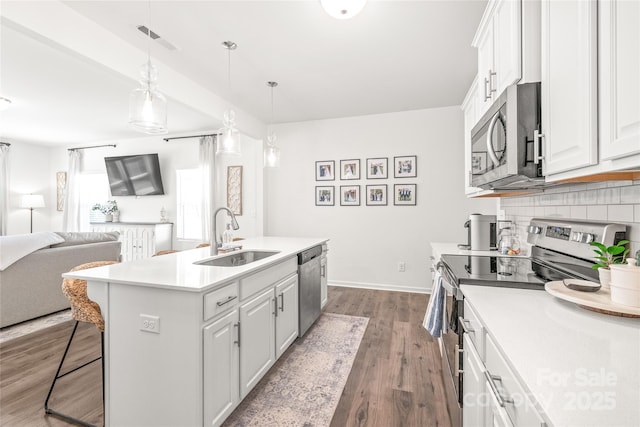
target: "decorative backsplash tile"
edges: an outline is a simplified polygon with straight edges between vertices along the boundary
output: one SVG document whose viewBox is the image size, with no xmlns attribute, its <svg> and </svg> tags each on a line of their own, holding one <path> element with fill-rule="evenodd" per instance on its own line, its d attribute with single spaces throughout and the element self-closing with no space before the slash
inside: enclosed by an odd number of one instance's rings
<svg viewBox="0 0 640 427">
<path fill-rule="evenodd" d="M 594 220 L 622 223 L 628 226 L 628 238 L 631 242 L 632 253 L 640 249 L 640 180 L 634 181 L 610 181 L 606 182 L 574 184 L 547 189 L 544 193 L 533 195 L 500 199 L 500 210 L 505 211 L 505 219 L 514 221 L 521 241 L 526 241 L 526 228 L 531 218 L 536 217 L 551 217 Z"/>
</svg>

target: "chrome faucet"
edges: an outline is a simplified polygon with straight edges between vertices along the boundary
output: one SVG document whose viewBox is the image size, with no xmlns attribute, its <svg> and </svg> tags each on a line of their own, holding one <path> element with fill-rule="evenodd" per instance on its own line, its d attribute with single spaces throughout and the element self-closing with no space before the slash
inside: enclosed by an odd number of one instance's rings
<svg viewBox="0 0 640 427">
<path fill-rule="evenodd" d="M 217 215 L 221 210 L 225 210 L 231 218 L 231 225 L 233 230 L 238 230 L 239 226 L 235 216 L 231 210 L 225 207 L 220 207 L 214 212 L 213 217 L 213 221 L 211 243 L 211 249 L 212 255 L 218 255 L 218 247 L 222 246 L 222 242 L 218 243 L 217 238 L 217 228 L 216 221 Z"/>
</svg>

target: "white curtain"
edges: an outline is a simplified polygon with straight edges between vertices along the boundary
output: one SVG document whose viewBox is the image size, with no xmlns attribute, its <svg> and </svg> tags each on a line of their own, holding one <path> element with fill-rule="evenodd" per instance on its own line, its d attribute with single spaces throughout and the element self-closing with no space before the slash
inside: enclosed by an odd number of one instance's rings
<svg viewBox="0 0 640 427">
<path fill-rule="evenodd" d="M 69 153 L 69 157 L 67 177 L 67 183 L 64 202 L 63 225 L 63 231 L 80 231 L 80 164 L 81 154 L 80 150 L 71 150 Z"/>
<path fill-rule="evenodd" d="M 202 242 L 208 242 L 211 240 L 213 225 L 214 200 L 215 182 L 215 154 L 216 136 L 205 136 L 200 138 L 199 147 L 199 165 L 203 180 L 202 191 L 201 222 L 202 220 Z"/>
<path fill-rule="evenodd" d="M 0 235 L 3 236 L 7 234 L 8 216 L 9 194 L 9 145 L 4 144 L 0 144 Z"/>
</svg>

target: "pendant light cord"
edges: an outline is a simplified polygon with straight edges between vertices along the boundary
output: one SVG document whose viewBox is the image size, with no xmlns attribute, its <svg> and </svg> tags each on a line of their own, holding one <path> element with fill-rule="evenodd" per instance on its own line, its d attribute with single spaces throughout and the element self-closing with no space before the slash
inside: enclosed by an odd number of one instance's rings
<svg viewBox="0 0 640 427">
<path fill-rule="evenodd" d="M 147 42 L 148 58 L 147 67 L 147 86 L 149 91 L 151 84 L 151 62 L 150 58 L 151 42 L 151 0 L 148 1 L 147 20 L 147 37 L 148 35 Z"/>
</svg>

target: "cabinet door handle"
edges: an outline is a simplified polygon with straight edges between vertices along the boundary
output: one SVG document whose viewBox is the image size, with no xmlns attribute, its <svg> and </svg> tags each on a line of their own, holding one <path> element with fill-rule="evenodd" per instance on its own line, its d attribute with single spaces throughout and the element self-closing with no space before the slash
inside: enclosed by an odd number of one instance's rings
<svg viewBox="0 0 640 427">
<path fill-rule="evenodd" d="M 280 305 L 280 309 L 283 313 L 284 309 L 284 295 L 283 291 L 280 295 L 281 300 Z"/>
<path fill-rule="evenodd" d="M 326 265 L 322 265 L 321 268 L 321 277 L 326 277 Z"/>
<path fill-rule="evenodd" d="M 484 102 L 485 102 L 491 99 L 491 96 L 489 91 L 488 93 L 489 79 L 485 78 L 484 81 Z"/>
<path fill-rule="evenodd" d="M 489 371 L 484 371 L 484 374 L 489 385 L 498 402 L 501 407 L 505 407 L 505 403 L 509 403 L 511 404 L 515 402 L 509 398 L 504 398 L 498 389 L 495 383 L 497 381 L 501 381 L 501 377 L 497 375 L 491 375 Z"/>
<path fill-rule="evenodd" d="M 460 349 L 459 345 L 455 345 L 454 356 L 455 354 L 454 365 L 454 373 L 457 378 L 461 372 L 462 373 L 460 369 L 460 356 L 463 351 L 464 350 Z"/>
<path fill-rule="evenodd" d="M 490 97 L 493 92 L 497 92 L 497 89 L 493 88 L 493 77 L 498 75 L 498 74 L 490 69 L 488 70 L 489 74 L 489 96 L 490 94 Z"/>
<path fill-rule="evenodd" d="M 233 325 L 235 329 L 236 328 L 237 328 L 237 332 L 236 337 L 237 335 L 237 340 L 233 342 L 235 343 L 233 344 L 237 344 L 239 348 L 240 346 L 240 322 L 238 322 Z"/>
<path fill-rule="evenodd" d="M 277 297 L 273 299 L 275 310 L 273 313 L 275 316 L 276 317 L 278 317 L 278 302 Z"/>
<path fill-rule="evenodd" d="M 219 307 L 223 306 L 223 305 L 227 304 L 236 299 L 237 299 L 237 296 L 229 296 L 226 300 L 223 301 L 219 301 L 215 304 Z"/>
<path fill-rule="evenodd" d="M 545 137 L 544 133 L 540 132 L 542 131 L 535 130 L 534 133 L 534 164 L 538 164 L 544 159 L 544 155 L 540 154 L 542 153 L 542 142 Z"/>
</svg>

